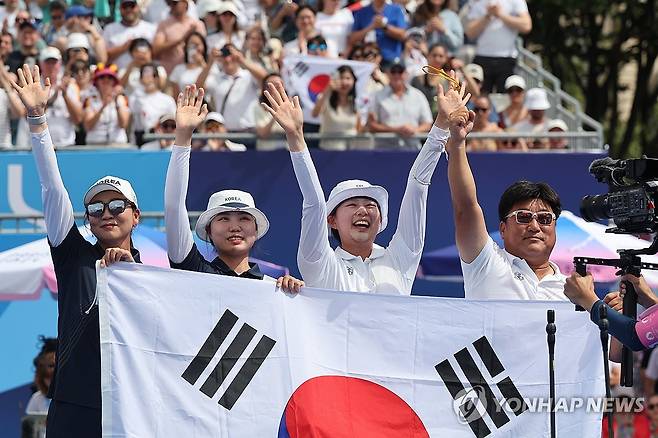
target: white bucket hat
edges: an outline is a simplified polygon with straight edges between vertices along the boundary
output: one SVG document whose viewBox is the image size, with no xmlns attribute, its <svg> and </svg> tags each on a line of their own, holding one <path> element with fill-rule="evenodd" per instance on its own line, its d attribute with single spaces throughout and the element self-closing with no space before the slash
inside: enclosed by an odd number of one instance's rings
<svg viewBox="0 0 658 438">
<path fill-rule="evenodd" d="M 532 88 L 527 91 L 525 99 L 525 105 L 528 110 L 548 110 L 551 106 L 548 100 L 547 94 L 545 90 L 541 88 Z"/>
<path fill-rule="evenodd" d="M 388 203 L 388 193 L 384 187 L 370 184 L 369 182 L 361 180 L 346 180 L 337 184 L 332 190 L 326 205 L 328 214 L 330 214 L 345 200 L 356 197 L 365 197 L 374 199 L 378 203 L 381 216 L 381 225 L 378 232 L 383 231 L 387 225 Z"/>
<path fill-rule="evenodd" d="M 88 190 L 84 196 L 84 206 L 88 205 L 95 195 L 104 191 L 114 191 L 123 194 L 125 198 L 134 204 L 138 207 L 137 197 L 129 181 L 115 176 L 108 175 L 95 182 Z"/>
<path fill-rule="evenodd" d="M 198 218 L 195 228 L 196 233 L 202 240 L 210 242 L 210 238 L 206 232 L 207 227 L 215 216 L 224 212 L 245 212 L 250 214 L 255 218 L 257 229 L 257 240 L 265 235 L 269 228 L 269 222 L 265 214 L 255 207 L 255 203 L 252 195 L 246 192 L 238 190 L 224 190 L 215 193 L 209 198 L 207 209 Z"/>
</svg>

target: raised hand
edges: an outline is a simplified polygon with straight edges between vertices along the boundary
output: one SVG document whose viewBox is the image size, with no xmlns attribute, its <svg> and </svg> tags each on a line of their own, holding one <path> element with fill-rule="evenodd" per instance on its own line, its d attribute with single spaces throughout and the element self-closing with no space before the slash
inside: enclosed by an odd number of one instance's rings
<svg viewBox="0 0 658 438">
<path fill-rule="evenodd" d="M 205 94 L 203 87 L 197 90 L 195 85 L 187 85 L 184 90 L 179 93 L 177 101 L 176 120 L 176 135 L 175 144 L 179 146 L 190 146 L 192 133 L 197 126 L 203 122 L 208 113 L 207 105 L 202 102 Z"/>
<path fill-rule="evenodd" d="M 28 116 L 35 117 L 43 115 L 46 109 L 51 86 L 49 77 L 45 79 L 45 85 L 41 84 L 39 68 L 36 64 L 31 71 L 27 64 L 24 64 L 23 67 L 18 69 L 18 80 L 11 82 L 12 86 L 19 96 L 27 111 Z"/>
<path fill-rule="evenodd" d="M 472 95 L 466 92 L 466 87 L 465 83 L 461 83 L 460 90 L 450 89 L 445 93 L 443 87 L 439 85 L 437 94 L 438 112 L 435 125 L 441 128 L 450 130 L 453 143 L 457 141 L 461 142 L 472 129 L 475 116 L 473 112 L 467 110 L 466 105 Z M 450 71 L 449 75 L 456 80 L 456 75 L 454 71 Z"/>
<path fill-rule="evenodd" d="M 290 100 L 282 84 L 277 84 L 269 83 L 268 88 L 264 93 L 268 100 L 269 104 L 261 103 L 264 109 L 267 110 L 288 135 L 293 134 L 298 134 L 302 132 L 303 122 L 303 114 L 298 96 L 294 96 L 292 100 Z"/>
</svg>

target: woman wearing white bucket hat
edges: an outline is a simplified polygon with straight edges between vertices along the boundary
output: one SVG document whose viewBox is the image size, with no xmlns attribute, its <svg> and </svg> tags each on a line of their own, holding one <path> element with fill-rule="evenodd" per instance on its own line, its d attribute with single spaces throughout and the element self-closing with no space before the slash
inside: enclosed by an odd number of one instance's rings
<svg viewBox="0 0 658 438">
<path fill-rule="evenodd" d="M 269 221 L 263 212 L 256 208 L 253 198 L 249 193 L 238 190 L 225 190 L 215 193 L 210 197 L 206 211 L 201 214 L 196 223 L 195 231 L 201 239 L 211 243 L 219 254 L 212 262 L 207 261 L 196 247 L 190 227 L 185 203 L 189 174 L 189 163 L 192 133 L 196 126 L 204 121 L 208 112 L 206 105 L 202 105 L 204 92 L 202 88 L 197 91 L 195 86 L 188 86 L 178 95 L 176 117 L 176 136 L 167 173 L 165 188 L 165 216 L 168 251 L 171 267 L 178 269 L 255 279 L 265 279 L 257 264 L 249 262 L 249 254 L 256 241 L 266 234 L 269 228 Z M 278 286 L 289 292 L 298 292 L 304 283 L 287 274 L 276 281 Z"/>
<path fill-rule="evenodd" d="M 97 241 L 94 245 L 84 239 L 74 221 L 73 208 L 59 171 L 45 113 L 51 84 L 47 78 L 42 86 L 38 65 L 32 70 L 26 65 L 18 71 L 18 83 L 12 83 L 27 110 L 32 140 L 32 149 L 42 189 L 45 224 L 59 290 L 58 303 L 58 343 L 54 378 L 49 389 L 49 395 L 52 399 L 47 419 L 47 437 L 87 438 L 101 436 L 101 373 L 98 307 L 95 300 L 96 278 L 96 263 L 100 258 L 102 266 L 120 260 L 139 262 L 139 253 L 132 245 L 131 232 L 141 219 L 136 196 L 128 181 L 112 176 L 102 178 L 92 185 L 84 196 L 84 203 L 89 226 Z"/>
<path fill-rule="evenodd" d="M 425 143 L 411 169 L 401 206 L 397 229 L 387 249 L 374 244 L 375 236 L 388 225 L 388 195 L 385 189 L 361 180 L 350 180 L 339 183 L 332 191 L 326 204 L 320 182 L 303 136 L 303 115 L 297 96 L 290 100 L 283 87 L 271 85 L 266 93 L 270 105 L 262 104 L 285 130 L 295 173 L 303 196 L 302 227 L 298 253 L 298 265 L 307 286 L 339 290 L 378 293 L 410 294 L 424 244 L 426 201 L 431 177 L 450 135 L 449 128 L 463 136 L 472 128 L 474 115 L 464 107 L 470 97 L 463 84 L 460 91 L 452 90 L 445 94 L 440 86 L 438 94 L 438 115 Z M 329 244 L 327 222 L 341 245 L 334 252 Z"/>
</svg>

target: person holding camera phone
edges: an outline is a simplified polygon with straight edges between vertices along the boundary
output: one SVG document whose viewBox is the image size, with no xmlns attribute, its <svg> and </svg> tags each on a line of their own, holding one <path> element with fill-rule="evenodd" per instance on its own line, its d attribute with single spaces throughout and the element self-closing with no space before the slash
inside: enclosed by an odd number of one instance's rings
<svg viewBox="0 0 658 438">
<path fill-rule="evenodd" d="M 221 114 L 224 118 L 225 126 L 229 132 L 247 132 L 253 130 L 255 126 L 253 106 L 258 100 L 260 92 L 261 81 L 267 76 L 267 72 L 261 65 L 246 58 L 244 54 L 230 44 L 226 44 L 220 49 L 213 49 L 209 61 L 196 80 L 196 85 L 199 89 L 204 87 L 213 91 L 211 95 L 215 111 Z M 211 75 L 211 68 L 214 62 L 219 62 L 222 71 Z"/>
</svg>

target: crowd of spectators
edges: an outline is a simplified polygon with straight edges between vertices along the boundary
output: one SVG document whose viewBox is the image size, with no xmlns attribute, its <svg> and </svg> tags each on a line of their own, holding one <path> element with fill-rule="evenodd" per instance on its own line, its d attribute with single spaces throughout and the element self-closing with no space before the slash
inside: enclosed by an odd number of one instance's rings
<svg viewBox="0 0 658 438">
<path fill-rule="evenodd" d="M 486 133 L 510 132 L 535 133 L 569 130 L 564 121 L 545 117 L 550 105 L 545 89 L 527 89 L 524 79 L 515 75 L 517 36 L 529 32 L 532 25 L 525 0 L 215 0 L 3 0 L 0 13 L 0 148 L 29 145 L 24 110 L 10 84 L 20 66 L 39 64 L 43 78 L 50 78 L 52 95 L 47 114 L 55 147 L 62 148 L 72 145 L 119 145 L 149 149 L 170 148 L 171 140 L 153 140 L 145 134 L 170 134 L 174 126 L 175 98 L 187 83 L 205 88 L 211 116 L 201 129 L 208 133 L 255 134 L 256 140 L 232 141 L 197 140 L 194 147 L 211 151 L 284 148 L 277 125 L 261 107 L 263 85 L 273 81 L 287 82 L 283 59 L 293 56 L 321 57 L 335 60 L 335 73 L 307 110 L 316 122 L 307 120 L 307 132 L 319 132 L 328 138 L 310 144 L 337 151 L 353 147 L 418 147 L 417 135 L 426 134 L 435 116 L 437 87 L 446 85 L 440 77 L 423 73 L 423 65 L 455 71 L 473 96 L 468 107 L 477 113 L 475 132 Z M 516 138 L 471 139 L 467 146 L 474 151 L 568 148 L 565 139 Z M 357 77 L 351 66 L 341 64 L 341 59 L 372 63 L 374 68 L 363 91 L 365 98 L 356 99 Z M 393 133 L 397 139 L 386 136 L 375 141 L 332 139 L 331 135 L 354 135 L 366 133 Z M 499 99 L 488 98 L 492 91 L 505 98 L 504 106 Z"/>
</svg>

